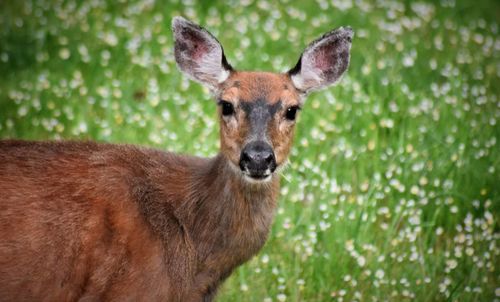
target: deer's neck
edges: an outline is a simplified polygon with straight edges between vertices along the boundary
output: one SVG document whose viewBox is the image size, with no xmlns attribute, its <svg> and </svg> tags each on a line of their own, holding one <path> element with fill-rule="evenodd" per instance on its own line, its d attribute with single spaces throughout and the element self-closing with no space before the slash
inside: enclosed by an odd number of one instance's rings
<svg viewBox="0 0 500 302">
<path fill-rule="evenodd" d="M 197 254 L 202 259 L 211 257 L 228 259 L 236 265 L 244 261 L 258 251 L 265 241 L 270 227 L 276 206 L 279 187 L 279 180 L 277 175 L 273 175 L 273 179 L 265 183 L 251 183 L 242 178 L 241 173 L 231 165 L 223 155 L 219 155 L 214 158 L 203 163 L 194 174 L 190 196 L 182 209 L 185 226 L 196 245 Z"/>
</svg>

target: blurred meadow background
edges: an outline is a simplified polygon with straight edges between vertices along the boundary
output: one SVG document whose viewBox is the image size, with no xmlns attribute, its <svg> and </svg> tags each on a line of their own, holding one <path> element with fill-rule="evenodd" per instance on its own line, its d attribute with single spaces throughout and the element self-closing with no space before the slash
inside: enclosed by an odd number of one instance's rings
<svg viewBox="0 0 500 302">
<path fill-rule="evenodd" d="M 269 242 L 259 254 L 235 272 L 219 291 L 218 301 L 500 301 L 499 225 L 500 195 L 500 39 L 499 30 L 500 2 L 487 0 L 395 1 L 338 0 L 294 1 L 195 1 L 7 0 L 0 3 L 0 138 L 97 140 L 107 142 L 140 144 L 178 152 L 212 157 L 219 150 L 216 106 L 208 92 L 182 75 L 175 67 L 170 21 L 173 16 L 182 15 L 208 28 L 223 43 L 229 62 L 238 69 L 284 71 L 294 66 L 306 44 L 330 29 L 350 24 L 355 31 L 350 69 L 338 86 L 310 95 L 301 113 L 289 167 L 283 173 L 281 198 Z"/>
</svg>

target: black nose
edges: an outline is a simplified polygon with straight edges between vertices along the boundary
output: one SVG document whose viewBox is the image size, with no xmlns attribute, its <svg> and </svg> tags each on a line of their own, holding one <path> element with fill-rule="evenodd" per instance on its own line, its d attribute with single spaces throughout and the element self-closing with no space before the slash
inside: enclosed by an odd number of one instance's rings
<svg viewBox="0 0 500 302">
<path fill-rule="evenodd" d="M 250 173 L 250 176 L 257 178 L 261 178 L 266 177 L 276 169 L 276 165 L 275 156 L 273 150 L 270 145 L 264 142 L 256 141 L 257 142 L 252 142 L 246 145 L 243 149 L 240 156 L 240 163 L 239 163 L 241 170 Z"/>
</svg>

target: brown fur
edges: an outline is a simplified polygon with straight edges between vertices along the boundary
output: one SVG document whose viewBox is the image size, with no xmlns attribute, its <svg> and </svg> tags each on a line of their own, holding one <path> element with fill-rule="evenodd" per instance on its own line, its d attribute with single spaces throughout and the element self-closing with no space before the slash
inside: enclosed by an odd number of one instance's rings
<svg viewBox="0 0 500 302">
<path fill-rule="evenodd" d="M 116 145 L 76 142 L 37 142 L 3 141 L 0 145 L 0 238 L 0 301 L 73 301 L 77 300 L 92 301 L 100 300 L 115 301 L 210 301 L 219 283 L 230 274 L 232 270 L 256 253 L 265 242 L 274 211 L 278 189 L 278 178 L 265 185 L 247 183 L 230 168 L 222 155 L 209 159 L 189 157 L 126 145 Z"/>
</svg>

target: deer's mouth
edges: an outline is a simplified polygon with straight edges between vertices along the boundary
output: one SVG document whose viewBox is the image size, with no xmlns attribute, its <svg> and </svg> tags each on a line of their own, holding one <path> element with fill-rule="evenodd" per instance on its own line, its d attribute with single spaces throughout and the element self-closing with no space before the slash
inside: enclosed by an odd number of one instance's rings
<svg viewBox="0 0 500 302">
<path fill-rule="evenodd" d="M 275 169 L 268 169 L 270 168 L 263 170 L 254 170 L 246 169 L 242 170 L 243 176 L 248 180 L 259 182 L 265 182 L 270 180 Z"/>
<path fill-rule="evenodd" d="M 253 183 L 258 183 L 267 182 L 271 180 L 273 172 L 268 169 L 267 170 L 261 171 L 252 171 L 246 170 L 242 171 L 243 176 L 245 180 L 246 180 Z"/>
</svg>

